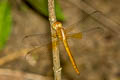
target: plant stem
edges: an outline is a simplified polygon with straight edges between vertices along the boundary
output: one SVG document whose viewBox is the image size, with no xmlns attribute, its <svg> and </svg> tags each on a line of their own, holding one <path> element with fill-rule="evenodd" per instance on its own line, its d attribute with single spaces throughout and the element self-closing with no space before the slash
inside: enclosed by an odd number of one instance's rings
<svg viewBox="0 0 120 80">
<path fill-rule="evenodd" d="M 51 27 L 51 36 L 55 36 L 56 37 L 52 37 L 52 46 L 53 60 L 53 64 L 54 76 L 54 80 L 61 80 L 61 69 L 60 64 L 59 51 L 58 44 L 58 40 L 56 35 L 53 34 L 57 33 L 53 30 L 52 26 L 54 23 L 55 21 L 56 23 L 56 18 L 54 4 L 54 0 L 48 0 L 48 7 L 49 15 L 49 19 Z"/>
</svg>

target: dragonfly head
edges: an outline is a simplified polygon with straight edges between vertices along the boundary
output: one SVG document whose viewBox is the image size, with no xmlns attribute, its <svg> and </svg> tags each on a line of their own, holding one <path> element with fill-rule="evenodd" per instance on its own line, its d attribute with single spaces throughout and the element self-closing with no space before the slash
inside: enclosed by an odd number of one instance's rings
<svg viewBox="0 0 120 80">
<path fill-rule="evenodd" d="M 57 21 L 57 22 L 54 23 L 52 27 L 53 27 L 54 30 L 56 30 L 60 28 L 62 28 L 62 23 Z"/>
</svg>

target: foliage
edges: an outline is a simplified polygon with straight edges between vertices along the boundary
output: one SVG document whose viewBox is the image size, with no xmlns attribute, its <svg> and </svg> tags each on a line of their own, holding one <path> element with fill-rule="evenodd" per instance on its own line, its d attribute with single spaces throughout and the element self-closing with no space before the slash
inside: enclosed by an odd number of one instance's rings
<svg viewBox="0 0 120 80">
<path fill-rule="evenodd" d="M 26 1 L 30 4 L 37 10 L 45 16 L 48 16 L 48 0 L 28 0 Z M 60 6 L 56 0 L 55 1 L 55 9 L 57 20 L 63 21 L 64 20 L 64 16 L 60 7 Z"/>
<path fill-rule="evenodd" d="M 3 48 L 6 42 L 7 41 L 10 34 L 11 28 L 12 19 L 11 16 L 11 10 L 8 0 L 1 0 L 0 3 L 0 50 Z"/>
</svg>

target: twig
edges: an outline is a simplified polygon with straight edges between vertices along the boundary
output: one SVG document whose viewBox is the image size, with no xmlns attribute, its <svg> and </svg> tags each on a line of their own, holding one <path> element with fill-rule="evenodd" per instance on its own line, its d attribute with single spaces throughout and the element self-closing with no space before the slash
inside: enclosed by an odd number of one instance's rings
<svg viewBox="0 0 120 80">
<path fill-rule="evenodd" d="M 31 73 L 27 73 L 20 71 L 16 70 L 4 69 L 0 69 L 0 80 L 52 80 L 52 77 L 48 77 L 44 76 Z"/>
<path fill-rule="evenodd" d="M 16 59 L 22 57 L 20 56 L 24 56 L 27 52 L 28 51 L 24 49 L 22 50 L 18 50 L 20 51 L 13 52 L 5 56 L 0 58 L 0 66 L 1 66 Z"/>
<path fill-rule="evenodd" d="M 56 19 L 54 7 L 54 0 L 48 0 L 48 7 L 49 15 L 49 19 L 51 27 L 51 36 L 53 36 L 53 35 L 56 37 L 52 37 L 52 46 L 53 60 L 53 64 L 54 68 L 53 66 L 54 74 L 54 80 L 61 80 L 61 69 L 60 64 L 59 51 L 57 43 L 57 39 L 56 35 L 54 35 L 55 33 L 55 32 L 52 27 L 52 26 L 54 23 L 55 21 L 56 23 Z"/>
</svg>

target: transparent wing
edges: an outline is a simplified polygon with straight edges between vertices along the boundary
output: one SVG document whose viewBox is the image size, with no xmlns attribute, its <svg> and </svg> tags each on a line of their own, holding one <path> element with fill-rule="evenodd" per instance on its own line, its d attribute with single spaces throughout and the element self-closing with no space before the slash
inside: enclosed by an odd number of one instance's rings
<svg viewBox="0 0 120 80">
<path fill-rule="evenodd" d="M 45 33 L 47 34 L 33 34 L 25 36 L 22 41 L 23 46 L 27 48 L 35 48 L 36 47 L 45 45 L 51 42 L 50 34 L 51 35 L 50 33 Z"/>
<path fill-rule="evenodd" d="M 95 28 L 99 28 L 98 27 L 102 29 L 105 27 L 104 25 L 100 23 L 89 15 L 89 16 L 86 17 L 81 20 L 76 22 L 76 23 L 69 26 L 67 26 L 65 27 L 66 33 L 67 33 L 76 32 L 74 33 L 79 32 L 84 32 L 88 30 L 90 31 L 91 30 Z"/>
<path fill-rule="evenodd" d="M 45 55 L 51 55 L 46 53 L 51 53 L 51 44 L 48 44 L 43 46 L 37 47 L 31 50 L 25 55 L 25 59 L 30 63 L 28 64 L 34 65 L 32 66 L 36 65 L 39 59 L 39 58 L 41 59 L 43 59 L 39 57 L 45 56 L 44 57 L 46 56 L 45 60 L 46 58 L 47 60 L 47 56 Z"/>
<path fill-rule="evenodd" d="M 92 32 L 99 31 L 97 32 L 102 31 L 104 30 L 99 27 L 94 27 L 96 28 L 93 28 L 80 32 L 69 34 L 66 35 L 68 39 L 72 38 L 81 39 L 85 37 L 85 34 Z"/>
<path fill-rule="evenodd" d="M 104 25 L 103 25 L 96 20 L 91 17 L 92 16 L 87 16 L 87 17 L 80 21 L 75 24 L 74 24 L 71 26 L 66 27 L 65 29 L 67 38 L 70 38 L 68 39 L 73 38 L 86 40 L 87 38 L 89 41 L 89 37 L 91 37 L 99 33 L 99 34 L 104 35 L 105 34 L 105 30 Z"/>
<path fill-rule="evenodd" d="M 84 22 L 85 19 L 89 17 L 90 16 L 86 16 L 86 17 L 79 21 L 78 21 L 75 23 L 69 26 L 64 27 L 66 28 L 66 33 L 68 33 L 72 31 L 77 27 L 78 27 L 79 24 L 83 22 Z"/>
<path fill-rule="evenodd" d="M 89 23 L 89 20 L 93 20 L 93 18 L 90 16 L 95 13 L 96 11 L 90 14 L 86 14 L 86 16 L 85 16 L 81 20 L 75 22 L 77 22 L 69 26 L 68 27 L 66 26 L 65 28 L 66 28 L 66 31 L 68 33 L 76 29 L 76 28 L 78 28 L 78 27 L 82 27 L 83 25 L 86 26 L 87 23 L 89 25 L 88 23 Z M 95 22 L 97 22 L 96 20 Z M 88 28 L 90 28 L 89 26 Z M 85 24 L 85 25 L 84 24 Z"/>
<path fill-rule="evenodd" d="M 43 46 L 37 47 L 31 50 L 25 55 L 25 61 L 26 59 L 27 63 L 29 63 L 29 65 L 33 68 L 29 71 L 33 72 L 35 71 L 39 72 L 39 74 L 47 76 L 51 76 L 52 72 L 52 68 L 53 70 L 52 65 L 52 50 L 51 52 L 52 48 L 51 50 L 51 44 L 48 44 Z"/>
</svg>

